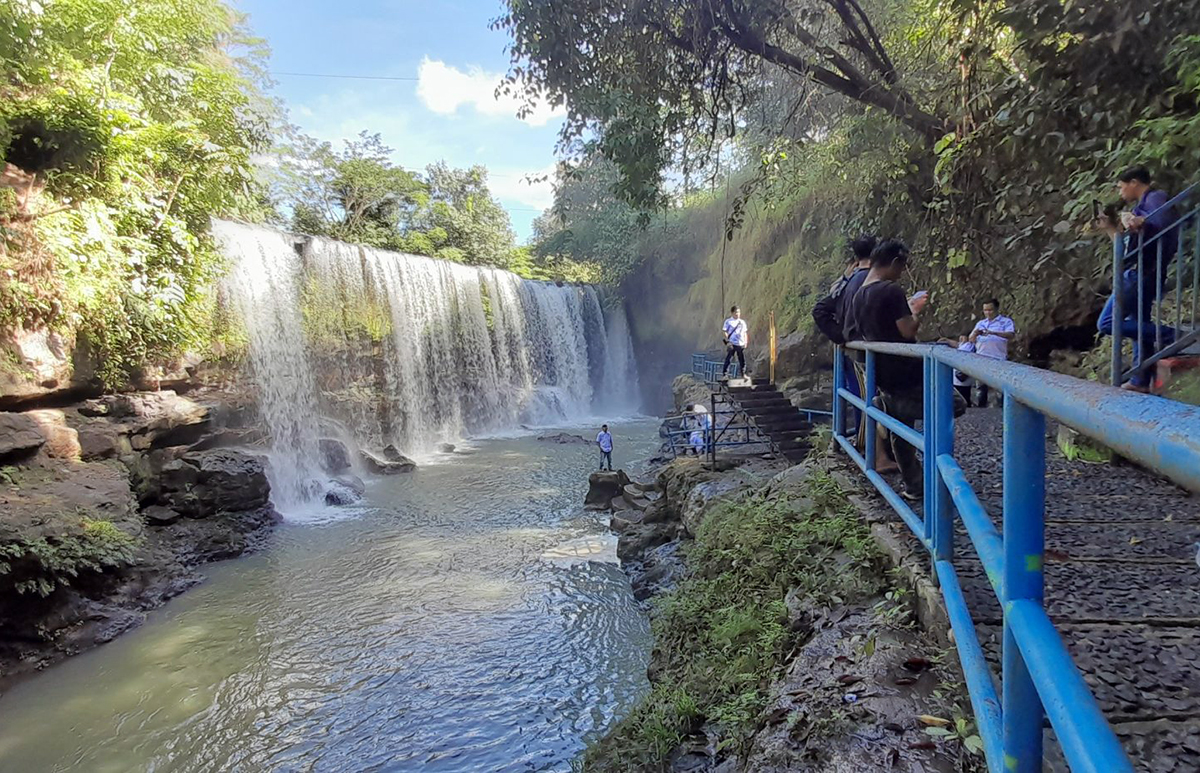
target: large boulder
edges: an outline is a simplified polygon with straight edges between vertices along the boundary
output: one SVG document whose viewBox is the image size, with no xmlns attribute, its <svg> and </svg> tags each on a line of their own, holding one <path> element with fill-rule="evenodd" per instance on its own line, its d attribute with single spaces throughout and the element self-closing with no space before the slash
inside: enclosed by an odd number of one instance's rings
<svg viewBox="0 0 1200 773">
<path fill-rule="evenodd" d="M 377 455 L 365 450 L 360 450 L 360 457 L 369 471 L 386 475 L 411 472 L 416 469 L 416 463 L 410 459 L 397 453 L 397 459 L 390 459 Z"/>
<path fill-rule="evenodd" d="M 221 512 L 237 512 L 255 510 L 268 506 L 270 486 L 266 476 L 264 458 L 229 449 L 220 449 L 187 453 L 162 467 L 159 480 L 161 503 L 189 517 L 204 517 Z"/>
<path fill-rule="evenodd" d="M 777 346 L 777 354 L 775 378 L 779 381 L 823 370 L 831 369 L 833 362 L 833 344 L 826 338 L 816 331 L 803 331 L 790 334 L 779 339 Z M 769 351 L 764 348 L 756 357 L 752 367 L 754 372 L 766 377 L 769 372 Z"/>
<path fill-rule="evenodd" d="M 331 438 L 321 438 L 318 442 L 322 468 L 331 475 L 338 475 L 351 467 L 351 460 L 350 453 L 345 443 L 337 439 Z"/>
<path fill-rule="evenodd" d="M 0 413 L 0 460 L 7 461 L 35 454 L 46 442 L 37 422 L 30 416 L 20 413 Z"/>
<path fill-rule="evenodd" d="M 30 410 L 27 413 L 37 424 L 46 442 L 41 451 L 51 458 L 69 460 L 79 460 L 81 456 L 81 445 L 77 430 L 68 425 L 64 411 L 55 409 Z"/>
<path fill-rule="evenodd" d="M 589 489 L 585 499 L 585 508 L 589 510 L 606 510 L 610 509 L 612 501 L 615 497 L 623 496 L 627 485 L 631 482 L 623 470 L 603 471 L 593 472 L 589 477 Z"/>
<path fill-rule="evenodd" d="M 341 506 L 353 504 L 360 501 L 365 492 L 365 484 L 358 476 L 347 475 L 335 478 L 331 481 L 326 489 L 324 497 L 326 504 Z"/>
<path fill-rule="evenodd" d="M 672 383 L 672 392 L 675 411 L 681 411 L 692 405 L 699 404 L 706 406 L 710 405 L 712 394 L 711 389 L 703 382 L 689 373 L 677 376 Z"/>
<path fill-rule="evenodd" d="M 85 416 L 106 418 L 119 424 L 134 450 L 141 450 L 194 443 L 204 435 L 210 423 L 211 409 L 168 390 L 160 392 L 109 395 L 82 403 L 78 411 Z"/>
</svg>

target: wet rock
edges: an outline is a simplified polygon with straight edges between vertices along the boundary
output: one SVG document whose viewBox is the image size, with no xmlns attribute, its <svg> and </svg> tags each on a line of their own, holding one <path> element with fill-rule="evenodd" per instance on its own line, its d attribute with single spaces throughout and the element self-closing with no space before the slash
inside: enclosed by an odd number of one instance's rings
<svg viewBox="0 0 1200 773">
<path fill-rule="evenodd" d="M 553 443 L 562 445 L 577 444 L 589 444 L 592 442 L 581 436 L 564 433 L 559 433 L 554 435 L 538 436 L 537 441 Z"/>
<path fill-rule="evenodd" d="M 346 475 L 333 479 L 325 490 L 324 499 L 327 505 L 343 506 L 358 503 L 365 492 L 365 484 L 358 476 Z"/>
<path fill-rule="evenodd" d="M 635 598 L 640 601 L 673 589 L 685 575 L 686 571 L 681 552 L 681 541 L 675 540 L 660 545 L 646 554 L 638 570 L 631 578 L 631 585 Z"/>
<path fill-rule="evenodd" d="M 364 495 L 366 490 L 366 483 L 356 475 L 348 474 L 335 477 L 332 481 L 348 489 L 360 497 Z"/>
<path fill-rule="evenodd" d="M 270 487 L 265 472 L 265 460 L 261 457 L 230 449 L 190 452 L 164 465 L 160 474 L 161 494 L 165 504 L 190 517 L 204 517 L 220 512 L 232 512 L 256 510 L 268 506 Z"/>
<path fill-rule="evenodd" d="M 585 499 L 585 508 L 589 510 L 605 510 L 609 508 L 613 499 L 624 494 L 624 489 L 631 481 L 621 469 L 613 472 L 605 471 L 593 472 L 589 477 L 589 489 Z"/>
<path fill-rule="evenodd" d="M 731 498 L 745 488 L 746 484 L 740 479 L 729 477 L 723 477 L 718 479 L 702 482 L 692 488 L 684 502 L 681 514 L 682 524 L 689 534 L 695 535 L 704 517 L 716 502 Z"/>
<path fill-rule="evenodd" d="M 322 438 L 318 441 L 321 464 L 322 468 L 331 475 L 337 475 L 351 467 L 350 453 L 344 442 L 334 438 Z"/>
<path fill-rule="evenodd" d="M 369 471 L 384 475 L 412 472 L 416 467 L 415 462 L 402 456 L 395 460 L 387 459 L 365 450 L 360 450 L 360 456 Z"/>
<path fill-rule="evenodd" d="M 0 460 L 9 461 L 31 455 L 39 450 L 45 442 L 45 438 L 40 431 L 37 422 L 30 416 L 20 413 L 0 413 Z"/>
<path fill-rule="evenodd" d="M 198 441 L 189 446 L 189 450 L 198 451 L 219 448 L 257 445 L 263 443 L 266 438 L 266 432 L 260 427 L 223 427 L 207 434 Z"/>
<path fill-rule="evenodd" d="M 439 446 L 439 450 L 443 453 L 453 453 L 456 449 L 456 445 L 449 443 L 444 443 Z"/>
<path fill-rule="evenodd" d="M 143 510 L 143 515 L 149 525 L 156 526 L 164 526 L 172 524 L 182 518 L 182 514 L 175 510 L 168 507 L 158 505 L 154 505 Z"/>
</svg>

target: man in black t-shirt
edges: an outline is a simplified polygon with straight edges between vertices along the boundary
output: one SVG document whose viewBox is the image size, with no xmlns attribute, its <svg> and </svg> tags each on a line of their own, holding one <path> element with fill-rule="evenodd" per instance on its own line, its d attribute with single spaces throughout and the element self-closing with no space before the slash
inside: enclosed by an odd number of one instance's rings
<svg viewBox="0 0 1200 773">
<path fill-rule="evenodd" d="M 908 298 L 897 282 L 907 267 L 909 253 L 904 244 L 896 240 L 889 240 L 880 244 L 872 254 L 870 272 L 850 305 L 850 322 L 867 342 L 915 343 L 920 324 L 920 315 L 929 297 L 924 293 Z M 921 358 L 881 354 L 876 356 L 876 383 L 879 393 L 874 403 L 892 416 L 910 425 L 923 418 L 923 363 Z M 922 471 L 914 448 L 900 437 L 890 434 L 891 449 L 902 474 L 904 484 L 901 494 L 911 500 L 919 499 L 923 491 Z M 955 391 L 955 417 L 965 411 L 965 400 Z"/>
</svg>

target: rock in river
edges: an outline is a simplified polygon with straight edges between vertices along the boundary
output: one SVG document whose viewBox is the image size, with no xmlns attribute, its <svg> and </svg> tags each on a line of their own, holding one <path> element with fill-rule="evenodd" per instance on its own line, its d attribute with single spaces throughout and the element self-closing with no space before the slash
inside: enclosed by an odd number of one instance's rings
<svg viewBox="0 0 1200 773">
<path fill-rule="evenodd" d="M 606 471 L 594 472 L 589 477 L 589 490 L 585 499 L 585 507 L 589 510 L 605 510 L 609 509 L 614 498 L 623 495 L 625 486 L 630 484 L 630 480 L 622 469 L 614 472 Z"/>
<path fill-rule="evenodd" d="M 342 441 L 332 438 L 320 438 L 319 443 L 319 450 L 322 468 L 329 474 L 337 475 L 351 467 L 350 454 L 346 446 Z"/>
<path fill-rule="evenodd" d="M 363 450 L 359 453 L 368 470 L 381 474 L 392 474 L 412 472 L 416 467 L 416 463 L 396 452 L 397 459 L 390 459 L 379 456 L 367 451 Z M 394 446 L 388 446 L 394 451 Z"/>
<path fill-rule="evenodd" d="M 536 440 L 559 444 L 588 444 L 591 442 L 582 436 L 563 433 L 559 433 L 554 435 L 539 436 Z"/>
<path fill-rule="evenodd" d="M 221 449 L 188 453 L 162 467 L 161 478 L 162 503 L 189 517 L 202 517 L 219 512 L 238 512 L 256 510 L 268 505 L 270 491 L 263 458 L 232 449 Z"/>
</svg>

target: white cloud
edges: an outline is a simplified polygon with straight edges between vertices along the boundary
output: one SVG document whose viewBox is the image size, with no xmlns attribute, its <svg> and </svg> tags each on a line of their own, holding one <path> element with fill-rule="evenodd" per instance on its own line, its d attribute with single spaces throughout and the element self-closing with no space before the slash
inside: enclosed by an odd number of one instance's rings
<svg viewBox="0 0 1200 773">
<path fill-rule="evenodd" d="M 543 211 L 553 205 L 554 191 L 553 185 L 556 165 L 553 163 L 542 169 L 529 172 L 499 170 L 488 176 L 488 188 L 495 197 L 503 202 L 514 202 Z M 536 180 L 532 184 L 529 180 L 530 176 Z"/>
<path fill-rule="evenodd" d="M 456 114 L 461 106 L 467 105 L 482 115 L 516 117 L 523 101 L 514 95 L 501 95 L 497 97 L 496 90 L 503 79 L 503 74 L 487 72 L 475 66 L 465 72 L 444 62 L 427 58 L 422 61 L 418 73 L 417 95 L 428 109 L 442 115 Z M 533 126 L 544 126 L 550 121 L 563 116 L 566 112 L 561 108 L 553 108 L 542 102 L 528 115 L 520 120 Z"/>
</svg>

